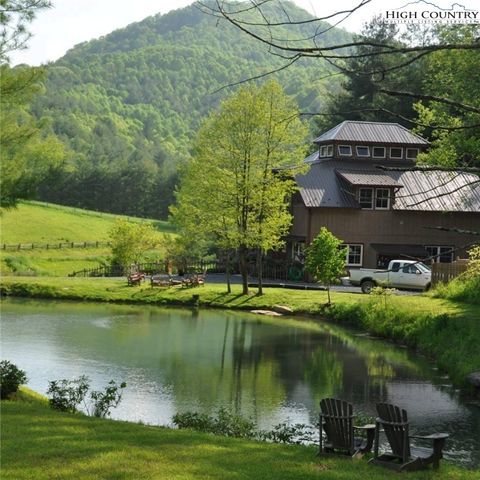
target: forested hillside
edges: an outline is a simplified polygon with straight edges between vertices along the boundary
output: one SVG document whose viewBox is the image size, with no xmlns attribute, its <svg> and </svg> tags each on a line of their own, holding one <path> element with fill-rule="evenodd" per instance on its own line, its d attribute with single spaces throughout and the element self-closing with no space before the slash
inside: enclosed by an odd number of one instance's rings
<svg viewBox="0 0 480 480">
<path fill-rule="evenodd" d="M 167 215 L 178 170 L 191 151 L 193 139 L 201 121 L 232 89 L 227 88 L 215 93 L 220 87 L 267 72 L 282 65 L 283 60 L 270 54 L 263 46 L 226 23 L 204 13 L 193 6 L 148 18 L 96 40 L 77 45 L 62 58 L 48 67 L 44 93 L 32 107 L 34 115 L 48 119 L 54 132 L 71 150 L 69 163 L 62 175 L 57 172 L 40 188 L 40 199 L 72 205 L 133 215 L 163 218 Z M 339 77 L 321 78 L 328 72 L 316 62 L 302 61 L 275 75 L 288 93 L 294 97 L 304 111 L 318 111 L 325 101 L 327 93 L 340 90 Z M 288 26 L 281 34 L 286 38 L 309 35 L 314 27 L 308 25 Z M 321 38 L 327 43 L 339 43 L 349 39 L 349 33 L 333 28 Z M 288 2 L 282 2 L 291 19 L 308 17 L 307 13 Z M 270 8 L 278 8 L 275 1 Z"/>
</svg>

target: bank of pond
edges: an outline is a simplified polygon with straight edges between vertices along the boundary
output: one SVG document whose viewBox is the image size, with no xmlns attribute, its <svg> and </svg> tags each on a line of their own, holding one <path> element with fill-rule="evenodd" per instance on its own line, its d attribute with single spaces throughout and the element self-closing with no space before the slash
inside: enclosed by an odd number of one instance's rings
<svg viewBox="0 0 480 480">
<path fill-rule="evenodd" d="M 356 411 L 373 418 L 376 414 L 375 404 L 383 402 L 396 404 L 407 410 L 414 433 L 446 432 L 450 434 L 445 451 L 445 459 L 458 465 L 477 468 L 480 463 L 480 406 L 467 390 L 460 389 L 429 359 L 410 350 L 331 323 L 289 318 L 262 318 L 249 313 L 222 310 L 163 308 L 141 305 L 122 305 L 8 298 L 2 302 L 2 355 L 27 372 L 29 387 L 45 395 L 49 381 L 86 375 L 91 378 L 93 387 L 102 388 L 110 380 L 127 383 L 122 402 L 112 413 L 112 418 L 151 425 L 172 425 L 172 417 L 179 412 L 211 413 L 222 408 L 255 422 L 259 428 L 267 430 L 282 422 L 299 423 L 313 426 L 318 422 L 319 403 L 322 398 L 337 397 L 353 403 Z M 117 429 L 114 422 L 98 423 L 103 427 L 88 426 L 91 436 L 96 428 Z M 45 413 L 46 423 L 54 425 L 53 413 Z M 313 470 L 318 463 L 309 456 L 308 464 Z M 265 452 L 273 452 L 273 446 L 265 446 Z M 86 442 L 88 436 L 71 442 Z M 152 435 L 164 435 L 163 429 Z M 119 426 L 122 431 L 131 427 Z"/>
</svg>

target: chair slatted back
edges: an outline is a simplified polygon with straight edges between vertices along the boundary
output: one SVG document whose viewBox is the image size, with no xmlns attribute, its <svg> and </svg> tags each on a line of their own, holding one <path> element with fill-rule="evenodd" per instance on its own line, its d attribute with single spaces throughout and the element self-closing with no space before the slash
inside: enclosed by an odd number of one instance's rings
<svg viewBox="0 0 480 480">
<path fill-rule="evenodd" d="M 381 424 L 388 440 L 393 454 L 394 455 L 406 462 L 410 456 L 409 426 L 408 422 L 407 413 L 404 409 L 401 409 L 397 406 L 385 403 L 381 403 L 376 406 L 379 417 L 378 420 Z"/>
<path fill-rule="evenodd" d="M 332 398 L 321 399 L 320 406 L 324 423 L 323 427 L 327 437 L 333 448 L 349 450 L 353 449 L 354 442 L 353 425 L 353 405 L 343 400 Z"/>
</svg>

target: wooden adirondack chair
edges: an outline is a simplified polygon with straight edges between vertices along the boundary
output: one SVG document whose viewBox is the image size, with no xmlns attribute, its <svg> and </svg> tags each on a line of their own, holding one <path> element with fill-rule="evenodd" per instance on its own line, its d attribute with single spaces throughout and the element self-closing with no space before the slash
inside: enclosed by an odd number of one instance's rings
<svg viewBox="0 0 480 480">
<path fill-rule="evenodd" d="M 320 406 L 321 410 L 319 422 L 320 437 L 319 446 L 319 455 L 337 454 L 347 455 L 351 457 L 358 457 L 372 450 L 375 429 L 375 425 L 367 425 L 360 427 L 355 427 L 353 417 L 353 407 L 351 403 L 333 398 L 327 398 L 320 401 Z M 366 439 L 354 436 L 354 429 L 365 431 L 367 435 Z M 327 437 L 325 442 L 323 438 L 323 431 Z"/>
<path fill-rule="evenodd" d="M 434 469 L 438 469 L 440 459 L 443 458 L 442 453 L 445 441 L 450 436 L 445 433 L 438 433 L 425 436 L 409 435 L 409 424 L 406 411 L 396 406 L 390 404 L 382 403 L 377 405 L 377 411 L 379 416 L 376 422 L 374 456 L 369 462 L 399 471 L 414 470 L 425 468 L 431 463 Z M 392 451 L 379 455 L 379 435 L 382 427 L 384 431 Z M 433 442 L 433 448 L 413 447 L 410 444 L 410 438 L 425 440 L 429 440 Z"/>
</svg>

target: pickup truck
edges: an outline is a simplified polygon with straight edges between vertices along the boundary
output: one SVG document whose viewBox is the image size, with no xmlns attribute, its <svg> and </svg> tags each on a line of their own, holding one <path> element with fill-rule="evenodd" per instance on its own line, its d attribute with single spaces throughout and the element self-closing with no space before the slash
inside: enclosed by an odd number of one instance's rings
<svg viewBox="0 0 480 480">
<path fill-rule="evenodd" d="M 411 260 L 391 260 L 387 270 L 373 269 L 352 269 L 349 271 L 350 277 L 348 279 L 350 284 L 361 287 L 363 293 L 369 294 L 376 285 L 392 288 L 424 290 L 429 290 L 431 283 L 431 269 L 423 263 Z"/>
</svg>

